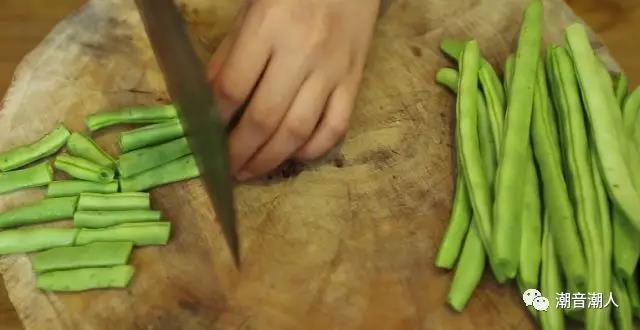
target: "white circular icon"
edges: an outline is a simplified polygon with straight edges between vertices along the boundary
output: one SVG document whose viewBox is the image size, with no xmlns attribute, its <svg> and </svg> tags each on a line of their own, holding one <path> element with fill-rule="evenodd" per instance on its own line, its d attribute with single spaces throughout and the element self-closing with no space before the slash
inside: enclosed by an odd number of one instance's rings
<svg viewBox="0 0 640 330">
<path fill-rule="evenodd" d="M 545 297 L 541 297 L 543 296 L 539 297 L 536 297 L 533 302 L 533 308 L 538 311 L 547 311 L 547 310 L 549 306 L 549 300 Z"/>
<path fill-rule="evenodd" d="M 542 294 L 536 289 L 529 289 L 524 292 L 522 297 L 524 301 L 526 306 L 531 306 L 533 303 L 535 298 L 540 297 L 542 297 Z"/>
</svg>

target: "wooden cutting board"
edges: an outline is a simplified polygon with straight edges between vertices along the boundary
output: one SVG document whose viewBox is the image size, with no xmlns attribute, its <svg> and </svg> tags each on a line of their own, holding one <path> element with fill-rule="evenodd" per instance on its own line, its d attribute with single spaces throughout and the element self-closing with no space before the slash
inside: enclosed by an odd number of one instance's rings
<svg viewBox="0 0 640 330">
<path fill-rule="evenodd" d="M 499 286 L 487 275 L 462 315 L 451 311 L 444 302 L 452 274 L 435 269 L 432 263 L 451 210 L 454 176 L 453 128 L 454 96 L 434 83 L 436 69 L 452 64 L 437 50 L 442 37 L 479 39 L 484 55 L 499 68 L 514 46 L 526 0 L 503 0 L 499 5 L 489 0 L 396 0 L 379 24 L 349 134 L 340 149 L 318 162 L 293 169 L 293 176 L 284 179 L 280 173 L 268 180 L 238 186 L 236 190 L 243 268 L 236 271 L 199 180 L 169 185 L 153 191 L 153 208 L 161 209 L 174 226 L 170 245 L 136 249 L 132 261 L 138 271 L 129 289 L 70 294 L 46 294 L 37 290 L 27 254 L 0 258 L 0 269 L 13 303 L 26 329 L 415 329 L 526 329 L 535 327 L 513 286 Z M 35 140 L 62 121 L 73 130 L 84 131 L 83 118 L 90 113 L 129 105 L 168 102 L 165 87 L 131 0 L 94 0 L 58 25 L 42 43 L 22 61 L 0 110 L 0 151 Z M 228 28 L 238 1 L 184 0 L 181 7 L 199 40 L 212 52 Z M 546 0 L 546 41 L 561 41 L 561 28 L 576 19 L 561 0 Z M 0 212 L 43 197 L 42 190 L 30 190 L 0 197 Z M 97 140 L 115 154 L 115 138 L 122 127 L 98 133 Z"/>
</svg>

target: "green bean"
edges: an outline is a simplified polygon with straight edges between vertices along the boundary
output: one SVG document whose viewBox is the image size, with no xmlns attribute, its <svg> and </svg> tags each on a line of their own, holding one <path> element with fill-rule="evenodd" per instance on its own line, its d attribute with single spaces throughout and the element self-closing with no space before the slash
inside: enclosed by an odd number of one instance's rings
<svg viewBox="0 0 640 330">
<path fill-rule="evenodd" d="M 506 59 L 504 67 L 504 87 L 506 95 L 506 99 L 508 100 L 509 92 L 512 84 L 513 74 L 514 74 L 515 56 L 514 54 L 510 54 Z"/>
<path fill-rule="evenodd" d="M 79 198 L 77 210 L 80 211 L 114 211 L 137 210 L 146 210 L 150 209 L 150 197 L 148 193 L 138 192 L 123 192 L 119 193 L 108 194 L 92 193 L 81 193 Z"/>
<path fill-rule="evenodd" d="M 640 87 L 637 87 L 633 92 L 629 94 L 625 100 L 624 105 L 622 109 L 623 113 L 623 119 L 625 128 L 630 134 L 634 133 L 638 115 L 638 111 L 640 110 Z"/>
<path fill-rule="evenodd" d="M 497 142 L 494 145 L 496 154 L 500 154 L 500 145 L 497 141 L 501 141 L 501 135 L 503 130 L 504 122 L 505 92 L 495 71 L 489 62 L 482 57 L 478 74 L 480 82 L 485 99 L 489 122 L 491 126 L 491 132 L 493 135 L 493 141 Z M 441 42 L 441 49 L 448 55 L 459 61 L 460 54 L 464 47 L 464 42 L 446 39 Z"/>
<path fill-rule="evenodd" d="M 56 247 L 73 245 L 78 229 L 72 228 L 31 228 L 27 229 L 16 229 L 0 231 L 0 254 L 22 253 L 38 251 Z"/>
<path fill-rule="evenodd" d="M 636 317 L 640 317 L 640 291 L 638 287 L 638 281 L 637 272 L 630 277 L 626 279 L 625 282 L 628 293 L 633 311 Z"/>
<path fill-rule="evenodd" d="M 140 191 L 147 190 L 154 187 L 189 179 L 194 178 L 199 176 L 199 171 L 193 155 L 189 155 L 178 159 L 133 176 L 128 178 L 120 178 L 120 186 L 122 191 Z"/>
<path fill-rule="evenodd" d="M 628 78 L 624 73 L 620 73 L 617 77 L 618 78 L 616 82 L 615 89 L 615 93 L 618 104 L 622 107 L 623 104 L 628 92 L 628 88 L 629 82 Z"/>
<path fill-rule="evenodd" d="M 614 276 L 612 280 L 612 285 L 611 285 L 614 298 L 619 307 L 614 308 L 615 313 L 614 313 L 616 324 L 616 329 L 625 330 L 631 330 L 635 328 L 633 322 L 633 312 L 630 299 L 628 295 L 624 284 L 620 278 Z"/>
<path fill-rule="evenodd" d="M 76 196 L 83 192 L 104 193 L 116 193 L 118 190 L 118 182 L 103 183 L 80 180 L 66 180 L 64 181 L 53 181 L 48 186 L 47 197 L 53 197 Z"/>
<path fill-rule="evenodd" d="M 550 230 L 561 266 L 566 277 L 568 287 L 583 292 L 586 288 L 586 262 L 581 242 L 574 218 L 574 213 L 563 172 L 562 159 L 557 123 L 553 112 L 553 108 L 549 102 L 548 88 L 543 68 L 539 67 L 537 82 L 534 99 L 534 110 L 532 116 L 532 139 L 535 157 L 539 166 L 541 176 L 544 204 L 548 213 Z M 554 91 L 559 91 L 558 87 L 554 87 Z M 554 82 L 553 77 L 549 81 Z"/>
<path fill-rule="evenodd" d="M 65 155 L 58 155 L 54 163 L 54 167 L 59 170 L 65 172 L 74 178 L 103 183 L 108 183 L 114 180 L 115 173 L 113 169 L 101 166 L 85 159 L 77 157 Z"/>
<path fill-rule="evenodd" d="M 75 243 L 77 245 L 81 245 L 96 242 L 132 241 L 136 246 L 157 245 L 166 245 L 169 239 L 171 226 L 169 222 L 164 221 L 162 222 L 152 222 L 132 223 L 122 224 L 105 228 L 93 229 L 83 228 L 79 230 Z"/>
<path fill-rule="evenodd" d="M 192 153 L 186 138 L 180 138 L 175 140 L 158 145 L 132 151 L 121 155 L 118 161 L 118 169 L 121 177 L 126 178 L 146 171 L 161 165 L 165 164 Z"/>
<path fill-rule="evenodd" d="M 0 228 L 6 228 L 24 225 L 34 224 L 58 220 L 68 219 L 72 218 L 75 211 L 78 199 L 77 197 L 62 197 L 58 198 L 49 198 L 41 200 L 31 204 L 12 209 L 0 214 Z"/>
<path fill-rule="evenodd" d="M 553 221 L 548 213 L 545 213 L 544 219 L 544 228 L 542 248 L 541 280 L 541 292 L 544 297 L 552 297 L 563 290 L 557 256 L 557 252 L 554 244 L 556 240 L 553 236 L 550 225 Z M 543 329 L 550 329 L 557 330 L 566 328 L 563 316 L 563 311 L 550 304 L 549 309 L 545 312 L 540 314 L 540 322 Z"/>
<path fill-rule="evenodd" d="M 119 144 L 120 148 L 123 153 L 137 149 L 169 141 L 184 136 L 183 127 L 178 119 L 174 119 L 156 124 L 144 126 L 140 128 L 122 133 L 119 140 Z"/>
<path fill-rule="evenodd" d="M 478 82 L 479 50 L 477 42 L 471 40 L 466 46 L 460 61 L 460 75 L 456 111 L 458 148 L 464 176 L 470 199 L 478 225 L 480 237 L 486 249 L 490 248 L 491 236 L 491 197 L 489 184 L 484 170 L 481 165 L 482 159 L 478 138 L 477 119 L 477 100 L 479 96 L 477 86 Z"/>
<path fill-rule="evenodd" d="M 435 262 L 436 267 L 447 269 L 451 269 L 454 265 L 461 252 L 465 236 L 468 231 L 471 218 L 471 208 L 465 182 L 460 164 L 458 164 L 458 171 L 456 179 L 456 184 L 454 200 L 452 210 L 447 228 L 439 247 Z M 457 92 L 458 74 L 455 69 L 445 68 L 438 71 L 436 79 L 439 83 L 449 87 L 453 92 Z"/>
<path fill-rule="evenodd" d="M 63 270 L 90 267 L 101 267 L 123 265 L 127 263 L 133 246 L 132 242 L 96 242 L 81 246 L 59 247 L 40 252 L 33 256 L 32 261 L 33 268 L 36 273 L 40 273 L 57 270 Z"/>
<path fill-rule="evenodd" d="M 587 291 L 592 292 L 605 292 L 603 289 L 609 285 L 605 278 L 604 268 L 611 268 L 604 264 L 603 243 L 599 233 L 601 228 L 598 218 L 598 202 L 592 169 L 582 106 L 573 64 L 567 51 L 561 47 L 553 47 L 552 63 L 559 81 L 556 85 L 560 87 L 558 92 L 560 104 L 558 111 L 560 121 L 562 128 L 566 164 L 567 164 L 570 189 L 575 206 L 578 228 L 583 240 L 589 276 L 587 280 Z M 604 310 L 588 309 L 585 315 L 587 328 L 602 329 L 608 321 L 607 315 Z"/>
<path fill-rule="evenodd" d="M 79 211 L 74 214 L 74 224 L 76 227 L 95 228 L 102 228 L 119 224 L 126 223 L 157 221 L 161 220 L 162 216 L 161 211 L 147 210 L 129 210 L 125 211 Z"/>
<path fill-rule="evenodd" d="M 72 133 L 67 142 L 67 152 L 72 155 L 85 159 L 104 167 L 115 168 L 115 160 L 105 151 L 97 145 L 95 141 L 79 133 Z"/>
<path fill-rule="evenodd" d="M 542 229 L 542 216 L 538 177 L 537 175 L 532 153 L 530 150 L 526 164 L 524 182 L 525 186 L 523 200 L 520 213 L 521 229 L 519 268 L 517 275 L 520 281 L 525 288 L 534 288 L 538 287 L 538 280 L 539 276 L 541 259 Z"/>
<path fill-rule="evenodd" d="M 0 171 L 9 171 L 23 166 L 56 153 L 66 142 L 70 134 L 66 127 L 60 124 L 57 128 L 39 140 L 31 144 L 0 153 Z"/>
<path fill-rule="evenodd" d="M 0 194 L 11 192 L 21 189 L 36 187 L 46 185 L 53 180 L 53 171 L 50 164 L 47 161 L 39 164 L 23 169 L 6 172 L 0 172 Z"/>
<path fill-rule="evenodd" d="M 93 289 L 122 288 L 127 287 L 134 273 L 134 268 L 129 265 L 117 265 L 119 266 L 107 267 L 84 268 L 78 269 L 54 271 L 42 274 L 37 277 L 37 288 L 48 291 L 72 292 L 83 291 Z"/>
<path fill-rule="evenodd" d="M 121 124 L 134 124 L 157 123 L 177 118 L 177 109 L 172 105 L 155 105 L 151 106 L 137 106 L 124 108 L 118 111 L 94 113 L 86 118 L 86 124 L 91 132 L 110 126 Z"/>
<path fill-rule="evenodd" d="M 611 102 L 607 100 L 607 96 L 601 80 L 602 76 L 585 30 L 580 24 L 573 24 L 566 29 L 566 37 L 575 63 L 576 71 L 584 97 L 584 101 L 599 158 L 600 167 L 607 186 L 607 190 L 616 204 L 633 224 L 635 228 L 640 229 L 640 197 L 635 187 L 623 153 L 625 149 L 618 135 L 611 132 L 619 132 L 622 125 L 621 114 L 617 111 L 601 111 L 611 107 Z"/>
<path fill-rule="evenodd" d="M 613 248 L 614 266 L 616 274 L 624 278 L 631 277 L 637 265 L 640 254 L 640 243 L 638 240 L 640 234 L 617 208 L 613 208 Z"/>
<path fill-rule="evenodd" d="M 492 237 L 492 253 L 497 265 L 508 278 L 513 278 L 516 274 L 520 252 L 519 244 L 521 235 L 521 226 L 519 216 L 524 187 L 519 179 L 527 160 L 527 151 L 529 143 L 529 132 L 537 67 L 540 55 L 542 27 L 542 3 L 538 0 L 533 0 L 525 12 L 517 48 L 513 78 L 509 93 L 504 135 L 502 143 L 502 154 L 499 162 L 496 180 L 496 196 L 494 206 L 494 223 Z"/>
<path fill-rule="evenodd" d="M 484 271 L 486 256 L 476 223 L 475 217 L 471 223 L 454 275 L 448 294 L 447 301 L 452 308 L 459 312 L 463 310 L 482 277 Z"/>
</svg>

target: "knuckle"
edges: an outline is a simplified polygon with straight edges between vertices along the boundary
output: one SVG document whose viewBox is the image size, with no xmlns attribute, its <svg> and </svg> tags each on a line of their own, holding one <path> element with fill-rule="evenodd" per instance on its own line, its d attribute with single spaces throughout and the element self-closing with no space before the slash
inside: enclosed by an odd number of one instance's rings
<svg viewBox="0 0 640 330">
<path fill-rule="evenodd" d="M 270 115 L 269 116 L 269 111 L 264 111 L 268 108 L 254 108 L 253 110 L 245 114 L 247 123 L 258 135 L 269 135 L 273 129 L 275 124 Z"/>
<path fill-rule="evenodd" d="M 330 136 L 331 136 L 337 139 L 341 139 L 345 137 L 348 131 L 348 122 L 344 121 L 329 121 L 326 128 Z"/>
<path fill-rule="evenodd" d="M 243 96 L 239 92 L 234 83 L 232 79 L 228 78 L 223 71 L 219 76 L 214 83 L 214 89 L 219 96 L 221 98 L 231 103 L 236 104 L 241 104 L 243 101 Z"/>
<path fill-rule="evenodd" d="M 287 136 L 288 136 L 297 141 L 303 141 L 305 140 L 309 137 L 310 133 L 311 133 L 306 124 L 293 122 L 283 127 L 284 128 Z"/>
</svg>

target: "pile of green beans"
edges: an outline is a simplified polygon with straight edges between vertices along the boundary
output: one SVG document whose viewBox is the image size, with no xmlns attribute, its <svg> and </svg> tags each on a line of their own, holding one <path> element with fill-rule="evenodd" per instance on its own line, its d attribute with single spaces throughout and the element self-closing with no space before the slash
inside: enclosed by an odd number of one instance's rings
<svg viewBox="0 0 640 330">
<path fill-rule="evenodd" d="M 544 329 L 563 329 L 569 325 L 565 316 L 583 323 L 586 329 L 633 329 L 633 317 L 640 317 L 640 298 L 638 264 L 640 253 L 640 130 L 636 122 L 640 106 L 640 87 L 629 93 L 629 80 L 624 73 L 610 74 L 591 48 L 585 28 L 577 23 L 566 28 L 566 45 L 549 45 L 546 56 L 542 56 L 542 2 L 533 0 L 525 11 L 515 54 L 505 59 L 503 82 L 498 78 L 489 60 L 481 57 L 477 41 L 460 42 L 444 38 L 441 45 L 443 52 L 457 62 L 460 71 L 445 67 L 437 72 L 436 81 L 456 93 L 456 135 L 457 175 L 451 215 L 435 260 L 436 267 L 455 270 L 447 301 L 455 311 L 462 311 L 479 283 L 486 264 L 490 265 L 497 282 L 514 279 L 521 294 L 530 289 L 537 289 L 550 301 L 547 311 L 536 311 L 535 306 L 528 306 L 533 318 Z M 582 293 L 603 294 L 603 308 L 561 309 L 556 300 L 559 293 Z M 610 295 L 619 307 L 606 304 Z"/>
<path fill-rule="evenodd" d="M 106 288 L 124 288 L 129 284 L 134 270 L 127 262 L 134 246 L 165 245 L 170 239 L 171 223 L 163 219 L 161 211 L 151 210 L 150 194 L 142 191 L 158 186 L 198 177 L 199 173 L 174 106 L 135 106 L 112 112 L 97 113 L 88 117 L 86 123 L 91 132 L 116 124 L 153 124 L 122 133 L 119 143 L 123 155 L 116 159 L 89 136 L 70 131 L 62 124 L 33 144 L 0 152 L 0 194 L 48 185 L 45 199 L 16 207 L 0 214 L 0 235 L 0 254 L 26 253 L 37 252 L 32 259 L 33 269 L 37 277 L 37 288 L 49 291 L 78 291 Z M 14 228 L 72 219 L 74 228 Z M 74 179 L 54 181 L 54 169 L 65 173 Z M 53 162 L 46 160 L 35 165 L 31 164 L 53 155 L 65 146 L 66 154 L 58 154 Z"/>
</svg>

